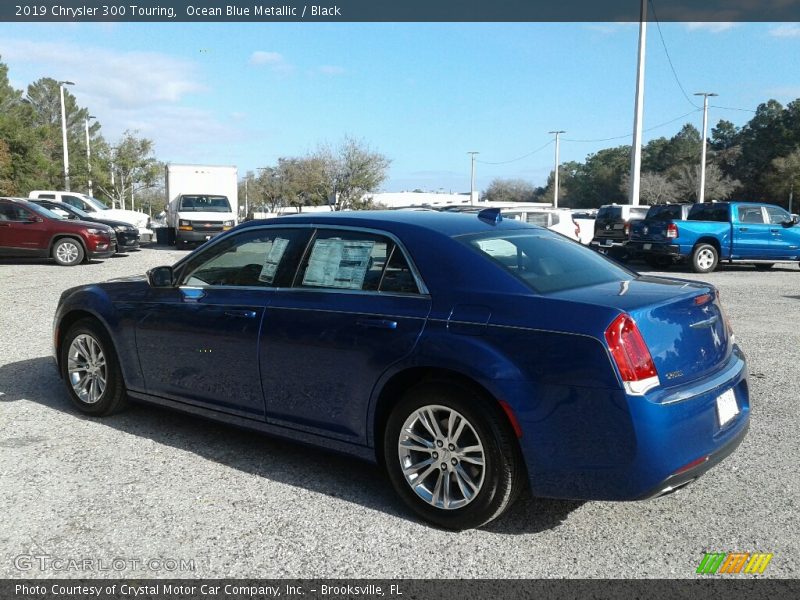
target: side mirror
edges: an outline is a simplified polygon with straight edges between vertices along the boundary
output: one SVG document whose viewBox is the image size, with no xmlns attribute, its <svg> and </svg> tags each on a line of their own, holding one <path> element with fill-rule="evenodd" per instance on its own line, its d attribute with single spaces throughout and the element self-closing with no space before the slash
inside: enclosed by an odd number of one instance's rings
<svg viewBox="0 0 800 600">
<path fill-rule="evenodd" d="M 800 222 L 800 218 L 796 215 L 792 214 L 788 220 L 782 222 L 783 227 L 791 227 L 795 225 L 799 222 Z"/>
<path fill-rule="evenodd" d="M 149 285 L 154 288 L 167 288 L 173 286 L 173 280 L 174 276 L 172 266 L 158 266 L 147 271 L 147 276 Z"/>
</svg>

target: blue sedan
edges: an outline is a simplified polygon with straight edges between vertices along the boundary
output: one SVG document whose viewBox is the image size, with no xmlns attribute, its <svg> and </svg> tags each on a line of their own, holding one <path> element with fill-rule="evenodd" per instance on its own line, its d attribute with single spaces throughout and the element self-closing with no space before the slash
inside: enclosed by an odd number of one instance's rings
<svg viewBox="0 0 800 600">
<path fill-rule="evenodd" d="M 72 401 L 83 413 L 100 416 L 115 412 L 129 399 L 160 405 L 381 463 L 398 495 L 421 517 L 444 528 L 461 529 L 480 526 L 502 514 L 526 486 L 536 496 L 579 499 L 630 500 L 657 497 L 689 483 L 733 451 L 745 436 L 750 418 L 747 368 L 713 286 L 702 283 L 638 275 L 549 230 L 502 218 L 496 209 L 474 214 L 423 212 L 355 212 L 301 215 L 245 223 L 209 242 L 174 265 L 157 267 L 144 276 L 73 288 L 62 294 L 55 317 L 54 355 Z"/>
</svg>

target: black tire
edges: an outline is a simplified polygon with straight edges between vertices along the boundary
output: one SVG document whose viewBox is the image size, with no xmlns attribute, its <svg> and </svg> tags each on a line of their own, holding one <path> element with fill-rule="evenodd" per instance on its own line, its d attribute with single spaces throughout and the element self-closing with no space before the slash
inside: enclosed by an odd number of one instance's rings
<svg viewBox="0 0 800 600">
<path fill-rule="evenodd" d="M 766 271 L 772 269 L 774 265 L 774 263 L 758 263 L 754 264 L 755 269 L 759 271 Z"/>
<path fill-rule="evenodd" d="M 391 412 L 384 433 L 384 460 L 388 475 L 396 492 L 415 513 L 427 521 L 444 528 L 458 530 L 479 527 L 500 516 L 514 502 L 525 483 L 525 472 L 517 440 L 506 417 L 493 400 L 477 396 L 473 391 L 450 383 L 425 383 L 410 389 Z M 431 436 L 429 449 L 419 452 L 399 447 L 403 434 L 406 443 L 415 443 L 412 439 L 402 433 L 408 421 L 415 418 L 418 410 L 430 406 L 443 434 L 444 445 L 437 447 Z M 406 479 L 402 463 L 417 464 L 417 460 L 425 461 L 429 458 L 436 470 L 424 475 L 431 465 L 419 468 L 417 489 L 432 496 L 431 500 L 424 500 Z M 448 415 L 453 410 L 467 422 L 460 435 L 451 440 L 446 436 Z M 475 439 L 482 446 L 483 470 L 472 461 L 476 458 L 459 454 L 461 444 L 468 444 L 462 448 L 475 447 Z M 451 490 L 451 503 L 463 503 L 457 508 L 434 505 L 438 497 L 444 504 L 444 487 Z M 412 430 L 426 433 L 420 420 L 411 425 Z M 452 455 L 448 449 L 448 440 L 458 443 Z M 471 489 L 465 485 L 468 481 L 479 484 Z M 472 498 L 467 499 L 466 489 L 472 493 Z M 403 451 L 410 453 L 404 458 L 400 458 Z M 459 473 L 466 473 L 469 478 L 462 477 Z M 441 475 L 440 466 L 447 474 Z"/>
<path fill-rule="evenodd" d="M 60 361 L 61 373 L 73 404 L 83 413 L 94 416 L 106 416 L 121 410 L 127 402 L 127 394 L 119 364 L 114 348 L 104 328 L 95 319 L 82 319 L 71 326 L 65 335 L 60 350 Z M 92 362 L 81 348 L 87 348 L 87 338 L 91 338 L 97 346 L 105 359 L 105 367 L 96 368 L 96 372 L 101 376 L 105 376 L 105 386 L 95 399 L 88 393 L 84 395 L 77 392 L 73 384 L 80 375 L 80 371 L 70 374 L 70 353 L 77 359 L 78 364 L 90 367 L 89 363 Z M 73 349 L 73 342 L 82 336 L 83 337 Z M 87 372 L 83 371 L 88 376 Z"/>
<path fill-rule="evenodd" d="M 52 246 L 51 255 L 55 262 L 62 266 L 74 266 L 80 264 L 85 259 L 85 253 L 81 242 L 73 238 L 61 238 Z"/>
<path fill-rule="evenodd" d="M 691 256 L 691 265 L 694 272 L 699 273 L 709 273 L 714 271 L 718 265 L 719 255 L 716 249 L 712 244 L 702 243 L 695 246 Z"/>
<path fill-rule="evenodd" d="M 176 231 L 174 227 L 168 227 L 167 230 L 167 245 L 173 246 L 176 245 Z"/>
</svg>

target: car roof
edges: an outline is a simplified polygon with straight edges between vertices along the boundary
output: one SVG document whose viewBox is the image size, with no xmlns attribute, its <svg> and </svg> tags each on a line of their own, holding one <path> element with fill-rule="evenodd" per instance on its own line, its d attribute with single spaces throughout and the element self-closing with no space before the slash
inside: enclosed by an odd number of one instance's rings
<svg viewBox="0 0 800 600">
<path fill-rule="evenodd" d="M 268 219 L 248 221 L 239 227 L 245 228 L 261 225 L 301 224 L 371 228 L 399 234 L 413 230 L 427 230 L 451 237 L 465 234 L 536 227 L 515 220 L 505 219 L 492 223 L 482 220 L 477 213 L 440 212 L 436 211 L 400 211 L 384 210 L 376 211 L 366 210 L 364 211 L 346 211 L 326 213 L 302 213 Z"/>
</svg>

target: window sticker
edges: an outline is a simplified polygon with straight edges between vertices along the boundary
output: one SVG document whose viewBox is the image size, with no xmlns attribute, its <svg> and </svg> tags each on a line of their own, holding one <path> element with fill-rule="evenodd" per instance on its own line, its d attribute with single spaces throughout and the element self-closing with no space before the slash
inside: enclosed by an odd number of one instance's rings
<svg viewBox="0 0 800 600">
<path fill-rule="evenodd" d="M 365 276 L 375 241 L 355 241 L 336 239 L 324 239 L 315 241 L 302 282 L 302 286 L 327 287 L 349 289 L 362 289 Z"/>
<path fill-rule="evenodd" d="M 258 278 L 262 282 L 272 284 L 274 280 L 278 267 L 289 243 L 289 239 L 280 238 L 276 238 L 272 241 L 268 241 L 265 256 L 265 261 Z"/>
</svg>

